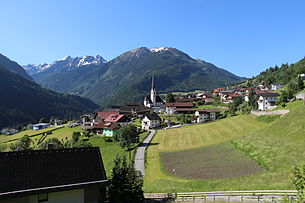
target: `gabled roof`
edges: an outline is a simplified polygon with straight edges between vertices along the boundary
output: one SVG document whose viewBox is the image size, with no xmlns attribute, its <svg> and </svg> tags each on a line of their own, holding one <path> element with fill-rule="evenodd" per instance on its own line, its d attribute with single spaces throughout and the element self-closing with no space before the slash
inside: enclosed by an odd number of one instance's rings
<svg viewBox="0 0 305 203">
<path fill-rule="evenodd" d="M 105 111 L 101 112 L 98 112 L 95 114 L 94 119 L 98 117 L 102 120 L 103 120 L 110 116 L 111 115 L 118 115 L 119 113 L 114 111 L 110 112 L 106 111 L 108 112 L 103 112 Z"/>
<path fill-rule="evenodd" d="M 277 93 L 259 93 L 258 96 L 267 97 L 276 97 L 281 96 Z"/>
<path fill-rule="evenodd" d="M 150 96 L 145 96 L 144 100 L 148 101 L 151 105 L 152 103 L 152 102 L 150 98 Z"/>
<path fill-rule="evenodd" d="M 130 114 L 135 112 L 138 113 L 143 113 L 148 112 L 151 110 L 143 105 L 144 104 L 138 103 L 133 102 L 131 103 L 127 103 L 124 105 L 120 107 L 120 113 L 130 113 Z"/>
<path fill-rule="evenodd" d="M 157 95 L 156 98 L 156 102 L 163 102 L 163 101 L 159 95 Z"/>
<path fill-rule="evenodd" d="M 41 193 L 56 190 L 58 191 L 67 190 L 67 188 L 80 188 L 86 185 L 100 184 L 107 181 L 107 180 L 99 148 L 95 147 L 91 148 L 76 148 L 64 149 L 42 150 L 27 151 L 7 152 L 0 152 L 0 198 L 10 196 L 23 194 Z"/>
<path fill-rule="evenodd" d="M 182 103 L 177 102 L 173 103 L 166 103 L 165 106 L 168 107 L 187 107 L 192 108 L 193 107 L 193 103 L 188 102 Z"/>
<path fill-rule="evenodd" d="M 181 103 L 188 103 L 196 101 L 197 98 L 176 98 L 175 101 Z"/>
<path fill-rule="evenodd" d="M 126 119 L 128 118 L 124 115 L 120 114 L 112 114 L 110 115 L 106 118 L 103 120 L 106 122 L 111 122 L 115 123 L 120 121 L 121 119 L 125 117 Z"/>
<path fill-rule="evenodd" d="M 150 114 L 146 114 L 143 118 L 147 117 L 149 120 L 160 120 L 161 122 L 161 119 L 157 113 L 152 113 Z"/>
</svg>

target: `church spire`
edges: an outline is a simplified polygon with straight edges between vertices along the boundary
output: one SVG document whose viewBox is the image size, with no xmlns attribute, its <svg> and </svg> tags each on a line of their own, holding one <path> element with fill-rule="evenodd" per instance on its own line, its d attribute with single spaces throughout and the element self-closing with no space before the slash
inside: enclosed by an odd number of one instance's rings
<svg viewBox="0 0 305 203">
<path fill-rule="evenodd" d="M 152 81 L 152 85 L 151 90 L 155 91 L 156 88 L 155 83 L 155 78 L 153 74 Z"/>
</svg>

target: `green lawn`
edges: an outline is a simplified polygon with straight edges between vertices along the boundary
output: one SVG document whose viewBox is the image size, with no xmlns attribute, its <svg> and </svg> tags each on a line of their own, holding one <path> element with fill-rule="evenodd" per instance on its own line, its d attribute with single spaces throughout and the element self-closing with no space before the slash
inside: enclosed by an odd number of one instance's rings
<svg viewBox="0 0 305 203">
<path fill-rule="evenodd" d="M 112 141 L 114 142 L 108 142 L 101 136 L 95 135 L 97 136 L 94 136 L 89 139 L 90 143 L 94 146 L 99 147 L 102 155 L 103 161 L 107 176 L 110 177 L 111 171 L 111 170 L 113 167 L 114 163 L 114 159 L 115 159 L 117 155 L 121 155 L 119 156 L 125 155 L 128 160 L 128 152 L 127 152 L 119 146 L 118 142 Z M 144 132 L 140 134 L 140 142 L 141 142 L 145 139 L 148 134 L 148 132 Z M 132 152 L 132 156 L 135 151 L 134 149 Z"/>
<path fill-rule="evenodd" d="M 305 107 L 302 101 L 296 101 L 288 104 L 287 108 L 292 111 L 290 113 L 274 120 L 270 124 L 264 121 L 260 121 L 251 116 L 241 115 L 234 117 L 221 120 L 211 123 L 164 131 L 160 131 L 151 142 L 159 144 L 149 146 L 147 157 L 147 165 L 144 188 L 146 192 L 171 192 L 174 190 L 182 192 L 196 191 L 235 190 L 252 190 L 275 189 L 293 189 L 289 180 L 290 171 L 293 165 L 303 163 L 305 163 Z M 194 180 L 185 178 L 175 177 L 164 172 L 159 156 L 159 152 L 177 151 L 196 148 L 200 149 L 214 144 L 223 143 L 233 143 L 237 150 L 241 152 L 251 159 L 265 168 L 264 172 L 251 175 L 232 178 Z M 198 152 L 193 156 L 201 156 Z"/>
</svg>

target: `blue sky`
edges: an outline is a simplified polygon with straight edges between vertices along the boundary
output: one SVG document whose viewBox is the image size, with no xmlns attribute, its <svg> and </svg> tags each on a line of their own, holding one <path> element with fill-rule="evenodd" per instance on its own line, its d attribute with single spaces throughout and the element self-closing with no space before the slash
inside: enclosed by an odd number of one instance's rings
<svg viewBox="0 0 305 203">
<path fill-rule="evenodd" d="M 267 68 L 276 64 L 296 62 L 305 56 L 305 1 L 259 0 L 163 0 L 111 0 L 107 1 L 95 0 L 0 0 L 0 17 L 1 21 L 0 40 L 0 52 L 22 65 L 29 64 L 49 63 L 65 56 L 102 55 L 105 59 L 110 60 L 128 50 L 144 46 L 149 48 L 165 46 L 174 47 L 183 51 L 192 57 L 202 59 L 241 76 L 252 77 Z"/>
</svg>

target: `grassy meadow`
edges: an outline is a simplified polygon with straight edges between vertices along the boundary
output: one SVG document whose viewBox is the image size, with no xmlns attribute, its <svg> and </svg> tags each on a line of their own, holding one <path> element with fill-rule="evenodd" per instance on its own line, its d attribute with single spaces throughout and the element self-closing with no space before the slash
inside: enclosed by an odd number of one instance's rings
<svg viewBox="0 0 305 203">
<path fill-rule="evenodd" d="M 212 123 L 191 126 L 164 131 L 159 131 L 152 142 L 157 144 L 149 147 L 147 154 L 147 165 L 144 188 L 146 192 L 161 192 L 178 191 L 182 192 L 195 191 L 236 190 L 288 189 L 294 189 L 289 181 L 290 171 L 292 166 L 305 162 L 305 152 L 304 148 L 305 142 L 305 107 L 302 100 L 289 103 L 286 108 L 291 112 L 281 117 L 275 116 L 260 118 L 249 115 L 242 115 L 217 121 Z M 207 146 L 216 145 L 220 143 L 230 144 L 250 159 L 254 161 L 262 167 L 264 171 L 250 175 L 232 178 L 205 179 L 199 180 L 188 178 L 182 178 L 175 176 L 166 169 L 160 158 L 160 153 L 173 152 L 180 152 L 187 149 L 203 149 Z M 197 160 L 192 163 L 188 163 L 193 167 L 202 165 Z M 197 156 L 205 156 L 197 151 L 192 155 Z"/>
<path fill-rule="evenodd" d="M 159 130 L 152 141 L 153 145 L 149 146 L 146 157 L 147 157 L 146 166 L 146 174 L 144 180 L 144 188 L 145 192 L 167 192 L 175 190 L 182 192 L 193 191 L 205 191 L 219 189 L 223 190 L 230 189 L 231 185 L 228 180 L 234 180 L 234 178 L 212 180 L 198 180 L 175 177 L 165 172 L 160 159 L 160 153 L 165 152 L 177 152 L 188 149 L 201 148 L 221 143 L 228 142 L 252 132 L 262 129 L 268 126 L 268 123 L 257 121 L 253 115 L 240 115 L 234 117 L 223 119 L 217 121 L 167 130 Z M 235 182 L 240 184 L 240 178 L 235 178 Z M 198 156 L 198 154 L 194 154 L 194 156 Z"/>
</svg>

